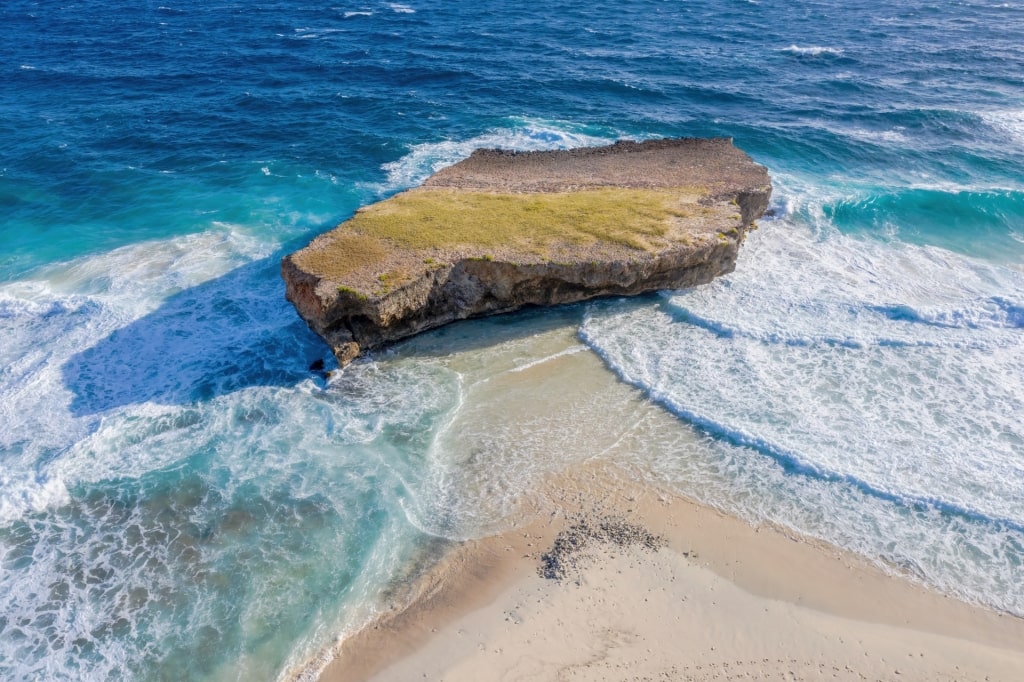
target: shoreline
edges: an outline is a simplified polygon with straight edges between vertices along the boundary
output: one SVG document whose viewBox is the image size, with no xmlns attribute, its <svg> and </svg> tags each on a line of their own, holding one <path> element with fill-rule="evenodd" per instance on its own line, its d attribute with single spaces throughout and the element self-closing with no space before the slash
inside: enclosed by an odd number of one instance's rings
<svg viewBox="0 0 1024 682">
<path fill-rule="evenodd" d="M 497 535 L 460 544 L 412 586 L 406 606 L 392 610 L 339 644 L 323 670 L 307 678 L 325 682 L 421 679 L 575 679 L 798 679 L 1013 680 L 1024 670 L 1024 619 L 961 602 L 886 572 L 859 556 L 764 525 L 756 527 L 708 507 L 635 481 L 610 465 L 588 464 L 552 478 L 532 511 L 532 521 Z M 664 539 L 661 549 L 634 543 L 589 541 L 573 558 L 562 581 L 540 576 L 541 557 L 575 521 L 614 518 Z"/>
</svg>

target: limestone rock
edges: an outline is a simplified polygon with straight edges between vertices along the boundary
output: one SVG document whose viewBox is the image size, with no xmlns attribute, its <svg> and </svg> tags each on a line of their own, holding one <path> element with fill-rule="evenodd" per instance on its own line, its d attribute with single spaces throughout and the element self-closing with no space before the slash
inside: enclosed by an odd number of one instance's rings
<svg viewBox="0 0 1024 682">
<path fill-rule="evenodd" d="M 438 172 L 419 187 L 358 211 L 352 218 L 281 262 L 287 297 L 314 331 L 324 338 L 342 365 L 368 350 L 459 319 L 512 311 L 528 305 L 553 305 L 612 295 L 633 295 L 660 289 L 691 287 L 732 271 L 745 233 L 767 208 L 772 186 L 767 172 L 725 138 L 620 142 L 606 147 L 544 152 L 477 151 L 463 161 Z"/>
</svg>

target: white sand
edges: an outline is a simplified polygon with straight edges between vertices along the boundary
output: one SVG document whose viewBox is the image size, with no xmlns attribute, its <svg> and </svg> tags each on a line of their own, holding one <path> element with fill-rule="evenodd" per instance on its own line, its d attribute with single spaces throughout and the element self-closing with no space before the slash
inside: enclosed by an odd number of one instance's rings
<svg viewBox="0 0 1024 682">
<path fill-rule="evenodd" d="M 658 551 L 601 544 L 590 546 L 585 566 L 560 582 L 538 576 L 539 554 L 549 548 L 566 521 L 559 515 L 530 527 L 467 545 L 436 572 L 412 607 L 349 640 L 321 678 L 324 682 L 347 680 L 780 680 L 1024 680 L 1024 621 L 967 605 L 887 575 L 852 556 L 767 529 L 755 529 L 703 507 L 642 489 L 604 473 L 586 472 L 586 489 L 592 494 L 596 478 L 607 487 L 604 508 L 633 509 L 625 516 L 666 537 L 669 546 Z M 575 499 L 572 480 L 561 480 L 567 499 Z"/>
</svg>

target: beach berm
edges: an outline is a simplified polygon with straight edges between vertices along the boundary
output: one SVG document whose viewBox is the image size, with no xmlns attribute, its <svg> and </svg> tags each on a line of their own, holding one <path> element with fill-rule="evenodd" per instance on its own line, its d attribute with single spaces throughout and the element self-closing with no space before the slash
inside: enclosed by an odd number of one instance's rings
<svg viewBox="0 0 1024 682">
<path fill-rule="evenodd" d="M 287 297 L 310 327 L 326 341 L 341 364 L 388 343 L 460 319 L 515 310 L 530 305 L 556 305 L 610 295 L 634 295 L 660 289 L 692 287 L 732 271 L 744 236 L 766 209 L 772 189 L 768 173 L 726 138 L 621 141 L 609 146 L 539 152 L 477 150 L 470 157 L 433 175 L 423 185 L 361 209 L 350 219 L 281 262 Z"/>
</svg>

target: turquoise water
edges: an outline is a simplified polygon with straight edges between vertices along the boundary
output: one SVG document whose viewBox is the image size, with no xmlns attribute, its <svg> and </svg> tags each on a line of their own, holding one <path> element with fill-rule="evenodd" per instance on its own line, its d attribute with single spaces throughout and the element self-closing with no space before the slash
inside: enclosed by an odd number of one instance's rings
<svg viewBox="0 0 1024 682">
<path fill-rule="evenodd" d="M 514 377 L 543 377 L 545 358 L 596 356 L 644 407 L 669 415 L 675 430 L 636 428 L 620 457 L 638 474 L 750 520 L 766 520 L 827 540 L 961 598 L 1024 616 L 1024 50 L 1024 9 L 1014 3 L 730 2 L 510 3 L 370 2 L 324 7 L 281 0 L 264 4 L 48 3 L 8 0 L 0 10 L 0 210 L 0 677 L 7 679 L 275 679 L 375 613 L 390 587 L 435 555 L 439 540 L 478 536 L 504 526 L 525 494 L 570 451 L 605 451 L 598 435 L 533 416 L 494 417 L 495 385 L 525 391 Z M 686 135 L 727 135 L 773 173 L 773 213 L 747 241 L 735 274 L 698 289 L 458 324 L 355 364 L 326 382 L 306 368 L 329 353 L 284 300 L 278 259 L 368 203 L 415 184 L 480 146 L 544 149 Z M 611 406 L 585 394 L 571 405 L 579 415 L 607 413 Z"/>
</svg>

